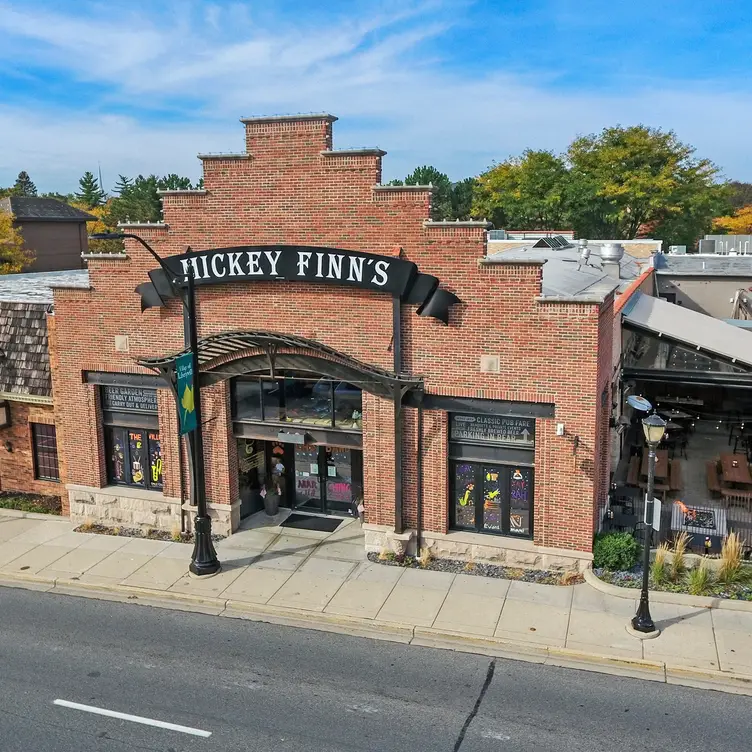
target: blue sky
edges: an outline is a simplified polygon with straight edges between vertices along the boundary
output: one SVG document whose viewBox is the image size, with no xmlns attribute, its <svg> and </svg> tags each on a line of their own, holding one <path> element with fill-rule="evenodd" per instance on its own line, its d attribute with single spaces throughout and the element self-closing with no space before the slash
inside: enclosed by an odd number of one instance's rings
<svg viewBox="0 0 752 752">
<path fill-rule="evenodd" d="M 242 149 L 241 116 L 327 111 L 341 118 L 335 126 L 335 147 L 378 146 L 386 150 L 383 178 L 402 177 L 416 165 L 430 163 L 457 179 L 483 171 L 491 164 L 530 147 L 562 151 L 573 137 L 610 125 L 643 123 L 676 130 L 679 137 L 719 164 L 728 178 L 752 181 L 749 124 L 752 120 L 752 0 L 628 0 L 391 0 L 263 1 L 137 0 L 0 0 L 0 185 L 10 184 L 21 169 L 27 170 L 41 190 L 73 191 L 82 172 L 101 168 L 107 190 L 123 174 L 179 172 L 195 179 L 200 175 L 196 153 Z"/>
</svg>

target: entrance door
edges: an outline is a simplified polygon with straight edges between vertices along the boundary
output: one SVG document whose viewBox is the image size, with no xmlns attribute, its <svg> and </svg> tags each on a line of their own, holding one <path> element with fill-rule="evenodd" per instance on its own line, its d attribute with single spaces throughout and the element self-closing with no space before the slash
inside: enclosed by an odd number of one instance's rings
<svg viewBox="0 0 752 752">
<path fill-rule="evenodd" d="M 309 511 L 325 514 L 356 515 L 356 507 L 360 500 L 362 484 L 362 451 L 347 448 L 326 446 L 294 446 L 295 507 Z"/>
</svg>

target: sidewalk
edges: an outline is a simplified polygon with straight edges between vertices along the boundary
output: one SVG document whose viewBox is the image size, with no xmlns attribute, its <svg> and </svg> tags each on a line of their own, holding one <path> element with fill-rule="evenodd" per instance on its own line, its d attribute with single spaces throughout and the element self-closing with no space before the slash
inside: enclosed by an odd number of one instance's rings
<svg viewBox="0 0 752 752">
<path fill-rule="evenodd" d="M 596 670 L 752 694 L 752 612 L 653 603 L 650 612 L 663 633 L 657 639 L 641 641 L 629 635 L 624 628 L 636 611 L 636 601 L 599 592 L 587 584 L 561 587 L 372 564 L 365 558 L 360 523 L 348 519 L 332 534 L 268 526 L 244 530 L 219 543 L 217 549 L 224 570 L 214 578 L 196 579 L 187 574 L 192 545 L 75 532 L 67 520 L 1 516 L 0 521 L 0 585 L 16 585 L 172 607 L 349 633 Z"/>
</svg>

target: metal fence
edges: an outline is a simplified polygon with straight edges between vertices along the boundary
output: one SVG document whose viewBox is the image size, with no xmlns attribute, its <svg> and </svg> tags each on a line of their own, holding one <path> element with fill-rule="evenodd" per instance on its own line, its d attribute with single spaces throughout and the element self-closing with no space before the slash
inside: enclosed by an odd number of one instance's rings
<svg viewBox="0 0 752 752">
<path fill-rule="evenodd" d="M 727 496 L 715 506 L 691 506 L 669 501 L 662 504 L 661 511 L 660 531 L 653 533 L 653 545 L 664 542 L 670 542 L 683 531 L 690 537 L 689 549 L 696 553 L 718 554 L 728 534 L 735 531 L 740 538 L 748 558 L 752 553 L 752 500 L 743 496 Z M 614 495 L 602 511 L 600 522 L 600 531 L 619 530 L 642 534 L 645 505 L 643 494 L 629 495 Z"/>
</svg>

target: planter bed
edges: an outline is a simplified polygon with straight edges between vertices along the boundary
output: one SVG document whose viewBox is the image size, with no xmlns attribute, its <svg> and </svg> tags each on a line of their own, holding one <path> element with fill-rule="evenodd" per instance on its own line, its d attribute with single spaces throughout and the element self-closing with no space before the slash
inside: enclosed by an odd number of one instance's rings
<svg viewBox="0 0 752 752">
<path fill-rule="evenodd" d="M 146 530 L 121 526 L 119 527 L 113 527 L 97 524 L 83 524 L 75 528 L 74 532 L 99 534 L 104 535 L 128 537 L 162 541 L 169 541 L 179 543 L 193 543 L 194 539 L 193 534 L 186 532 L 175 534 L 161 530 Z M 212 534 L 212 540 L 216 542 L 225 539 L 226 536 L 218 534 Z"/>
<path fill-rule="evenodd" d="M 508 567 L 486 563 L 479 563 L 450 559 L 432 559 L 422 565 L 419 559 L 409 556 L 390 553 L 385 556 L 372 552 L 367 555 L 369 561 L 383 565 L 426 570 L 487 577 L 551 585 L 574 585 L 584 582 L 583 576 L 577 573 L 548 570 L 536 570 Z"/>
<path fill-rule="evenodd" d="M 61 515 L 62 511 L 62 505 L 60 496 L 51 496 L 8 491 L 0 492 L 0 508 L 11 509 L 31 513 L 57 515 Z"/>
<path fill-rule="evenodd" d="M 715 581 L 700 593 L 694 595 L 700 595 L 727 599 L 752 601 L 752 568 L 747 567 L 750 571 L 750 575 L 746 582 L 725 585 Z M 642 567 L 638 565 L 627 571 L 618 571 L 614 572 L 603 569 L 592 569 L 595 576 L 606 583 L 625 588 L 639 590 L 642 585 Z M 657 586 L 651 575 L 649 583 L 649 590 L 691 595 L 686 582 L 664 582 Z"/>
</svg>

